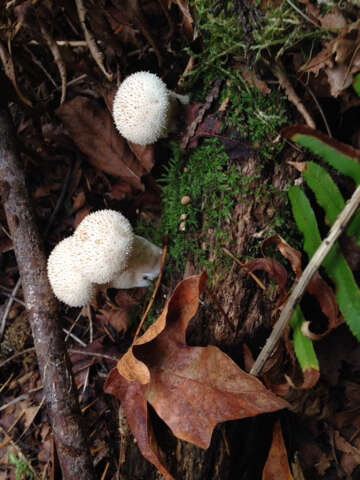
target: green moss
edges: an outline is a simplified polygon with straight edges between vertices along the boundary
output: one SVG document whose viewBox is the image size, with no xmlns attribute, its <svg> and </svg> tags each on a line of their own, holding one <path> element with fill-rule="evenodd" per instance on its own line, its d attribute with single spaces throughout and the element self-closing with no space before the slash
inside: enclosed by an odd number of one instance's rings
<svg viewBox="0 0 360 480">
<path fill-rule="evenodd" d="M 264 161 L 270 158 L 274 159 L 276 154 L 280 152 L 282 148 L 282 142 L 274 143 L 274 141 L 279 134 L 280 129 L 287 123 L 286 104 L 286 98 L 278 91 L 274 91 L 265 97 L 257 88 L 244 88 L 240 72 L 236 72 L 223 90 L 221 96 L 220 101 L 229 98 L 229 103 L 224 116 L 224 125 L 233 129 L 251 144 L 259 153 L 261 161 Z"/>
<path fill-rule="evenodd" d="M 192 85 L 202 77 L 205 87 L 208 83 L 209 78 L 222 77 L 222 70 L 228 73 L 232 72 L 231 60 L 256 63 L 262 58 L 272 61 L 280 59 L 288 50 L 294 47 L 303 51 L 304 58 L 310 57 L 317 40 L 332 36 L 330 32 L 320 28 L 306 19 L 305 7 L 297 0 L 283 0 L 277 8 L 271 7 L 260 10 L 253 16 L 257 18 L 256 25 L 252 19 L 251 33 L 244 38 L 235 1 L 219 2 L 212 0 L 191 0 L 190 4 L 194 14 L 197 31 L 203 40 L 204 46 L 202 51 L 198 52 L 188 49 L 188 53 L 192 55 L 196 62 L 196 67 L 186 76 Z"/>
<path fill-rule="evenodd" d="M 226 243 L 227 236 L 223 229 L 223 225 L 231 222 L 231 213 L 236 203 L 246 190 L 248 179 L 244 179 L 236 165 L 229 165 L 229 159 L 218 139 L 207 140 L 187 158 L 181 154 L 180 149 L 176 144 L 172 144 L 172 157 L 166 170 L 159 182 L 162 188 L 163 211 L 160 226 L 156 230 L 158 237 L 167 236 L 169 240 L 168 261 L 168 271 L 183 271 L 186 261 L 190 257 L 199 269 L 207 269 L 210 273 L 214 270 L 215 264 L 209 261 L 210 247 L 206 242 L 206 234 L 210 229 L 215 237 L 219 258 L 222 262 L 221 246 Z M 146 225 L 142 224 L 137 230 L 140 234 L 147 235 Z M 181 203 L 182 197 L 190 196 L 191 201 L 186 206 Z M 185 230 L 181 231 L 180 224 L 185 221 Z"/>
<path fill-rule="evenodd" d="M 16 480 L 33 480 L 34 476 L 28 465 L 25 460 L 21 459 L 17 457 L 12 453 L 10 453 L 9 456 L 10 463 L 14 466 L 15 470 L 15 476 Z"/>
<path fill-rule="evenodd" d="M 280 59 L 286 51 L 296 46 L 299 48 L 299 43 L 303 42 L 305 57 L 307 57 L 313 49 L 314 42 L 322 38 L 326 38 L 330 35 L 328 31 L 320 28 L 313 24 L 306 17 L 303 5 L 296 0 L 283 0 L 281 4 L 276 8 L 270 7 L 265 10 L 262 23 L 259 29 L 252 29 L 253 39 L 250 51 L 256 52 L 255 61 L 256 63 L 262 56 L 272 61 L 276 61 Z"/>
</svg>

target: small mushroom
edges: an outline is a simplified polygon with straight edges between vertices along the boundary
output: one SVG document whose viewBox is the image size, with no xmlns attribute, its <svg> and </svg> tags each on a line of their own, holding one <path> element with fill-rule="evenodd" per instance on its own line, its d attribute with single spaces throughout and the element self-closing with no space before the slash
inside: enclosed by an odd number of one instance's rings
<svg viewBox="0 0 360 480">
<path fill-rule="evenodd" d="M 115 275 L 110 285 L 114 288 L 125 289 L 136 287 L 144 287 L 148 286 L 150 281 L 156 278 L 160 272 L 162 249 L 158 247 L 142 237 L 135 235 L 132 252 L 130 256 L 126 270 Z"/>
<path fill-rule="evenodd" d="M 113 115 L 116 127 L 122 136 L 135 144 L 144 145 L 155 143 L 159 138 L 166 137 L 171 130 L 174 129 L 174 114 L 178 105 L 178 100 L 182 103 L 188 103 L 188 96 L 184 95 L 180 95 L 168 90 L 164 82 L 155 74 L 149 72 L 141 71 L 129 76 L 122 82 L 115 96 L 113 107 Z"/>
<path fill-rule="evenodd" d="M 120 213 L 113 210 L 100 210 L 86 216 L 79 225 L 73 235 L 76 251 L 75 261 L 78 268 L 82 275 L 90 281 L 94 283 L 104 284 L 112 280 L 114 274 L 125 269 L 131 252 L 134 236 L 130 222 Z"/>
<path fill-rule="evenodd" d="M 82 306 L 87 304 L 95 294 L 97 284 L 108 284 L 115 288 L 127 288 L 147 286 L 149 282 L 159 274 L 162 250 L 144 238 L 134 235 L 129 221 L 120 213 L 112 210 L 100 210 L 85 217 L 72 236 L 59 243 L 53 250 L 48 260 L 48 277 L 55 295 L 59 300 L 71 306 Z"/>
<path fill-rule="evenodd" d="M 56 297 L 61 301 L 72 307 L 79 307 L 85 305 L 90 302 L 95 292 L 94 285 L 84 278 L 78 269 L 75 264 L 75 250 L 74 239 L 72 236 L 63 240 L 54 247 L 48 260 L 47 267 L 49 282 Z"/>
</svg>

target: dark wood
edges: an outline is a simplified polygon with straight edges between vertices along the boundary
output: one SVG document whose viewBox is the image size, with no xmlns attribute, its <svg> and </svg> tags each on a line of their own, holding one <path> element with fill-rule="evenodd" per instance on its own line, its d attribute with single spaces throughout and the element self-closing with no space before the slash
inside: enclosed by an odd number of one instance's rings
<svg viewBox="0 0 360 480">
<path fill-rule="evenodd" d="M 57 313 L 57 304 L 48 281 L 46 269 L 46 260 L 40 236 L 30 204 L 30 200 L 26 189 L 24 173 L 20 165 L 15 140 L 15 134 L 10 116 L 6 108 L 0 108 L 0 191 L 13 243 L 19 269 L 26 308 L 32 331 L 49 417 L 52 427 L 59 460 L 64 480 L 88 480 L 95 479 L 91 458 L 84 430 L 81 424 L 81 414 L 74 384 Z"/>
</svg>

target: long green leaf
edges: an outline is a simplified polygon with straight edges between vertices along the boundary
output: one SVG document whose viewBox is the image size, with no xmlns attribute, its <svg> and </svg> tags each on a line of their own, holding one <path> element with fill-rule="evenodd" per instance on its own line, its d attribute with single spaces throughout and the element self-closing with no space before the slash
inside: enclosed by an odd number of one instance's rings
<svg viewBox="0 0 360 480">
<path fill-rule="evenodd" d="M 360 73 L 358 73 L 355 77 L 352 85 L 357 95 L 360 97 Z"/>
<path fill-rule="evenodd" d="M 343 144 L 311 128 L 302 125 L 285 128 L 282 132 L 285 137 L 304 147 L 308 148 L 312 152 L 325 160 L 330 165 L 341 173 L 353 179 L 357 185 L 360 184 L 360 163 L 359 165 L 360 152 L 348 145 Z"/>
<path fill-rule="evenodd" d="M 312 341 L 308 338 L 304 336 L 301 330 L 301 326 L 305 320 L 302 312 L 299 305 L 294 312 L 291 319 L 290 324 L 293 330 L 293 340 L 294 350 L 299 363 L 302 370 L 304 372 L 309 369 L 319 370 L 319 365 Z"/>
<path fill-rule="evenodd" d="M 332 249 L 322 264 L 327 274 L 334 282 L 336 287 L 336 296 L 340 311 L 353 334 L 360 340 L 360 291 L 357 285 L 352 272 L 342 254 L 337 243 Z M 295 186 L 289 190 L 289 197 L 295 221 L 304 238 L 304 249 L 310 260 L 321 242 L 321 239 L 314 212 L 306 195 L 299 187 Z"/>
<path fill-rule="evenodd" d="M 303 191 L 298 186 L 294 186 L 289 189 L 288 195 L 291 205 L 294 218 L 298 228 L 303 235 L 304 239 L 304 249 L 307 254 L 309 259 L 311 258 L 321 243 L 321 237 L 317 225 L 315 214 L 307 197 Z"/>
<path fill-rule="evenodd" d="M 313 162 L 307 162 L 305 171 L 303 172 L 303 176 L 307 184 L 314 193 L 318 204 L 325 210 L 325 221 L 329 227 L 332 225 L 345 206 L 345 202 L 337 186 L 323 167 Z M 355 236 L 356 242 L 360 247 L 360 210 L 354 216 L 354 217 L 346 231 L 346 234 Z"/>
</svg>

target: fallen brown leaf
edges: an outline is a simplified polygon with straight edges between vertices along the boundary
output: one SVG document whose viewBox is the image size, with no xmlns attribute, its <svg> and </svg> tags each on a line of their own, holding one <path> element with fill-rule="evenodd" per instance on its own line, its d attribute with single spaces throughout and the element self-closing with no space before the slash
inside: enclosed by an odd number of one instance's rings
<svg viewBox="0 0 360 480">
<path fill-rule="evenodd" d="M 281 425 L 278 419 L 274 426 L 272 443 L 264 469 L 262 475 L 262 480 L 293 480 L 288 461 L 287 453 L 281 429 Z"/>
<path fill-rule="evenodd" d="M 145 190 L 140 177 L 149 172 L 153 165 L 153 158 L 147 149 L 146 154 L 138 154 L 137 159 L 130 150 L 127 143 L 124 138 L 120 136 L 116 130 L 110 113 L 96 101 L 83 97 L 79 96 L 57 108 L 56 113 L 61 119 L 68 130 L 75 144 L 87 157 L 88 161 L 97 168 L 111 175 L 117 176 L 135 188 L 141 190 Z"/>
<path fill-rule="evenodd" d="M 148 418 L 147 401 L 151 404 L 156 412 L 164 421 L 178 438 L 188 441 L 202 448 L 208 448 L 214 427 L 220 422 L 248 417 L 285 408 L 287 403 L 269 392 L 259 380 L 243 371 L 224 353 L 216 347 L 191 347 L 186 344 L 186 332 L 188 325 L 198 308 L 200 295 L 205 285 L 206 278 L 204 274 L 187 278 L 178 285 L 159 318 L 142 336 L 136 339 L 133 345 L 118 363 L 117 368 L 112 370 L 104 385 L 104 391 L 113 395 L 119 399 L 127 417 L 131 429 L 145 458 L 152 462 L 167 479 L 173 478 L 161 464 Z"/>
<path fill-rule="evenodd" d="M 257 270 L 261 270 L 267 272 L 269 276 L 273 278 L 276 283 L 279 287 L 280 291 L 280 298 L 282 299 L 285 295 L 285 289 L 287 281 L 288 275 L 285 267 L 275 260 L 271 258 L 265 257 L 267 258 L 258 258 L 247 262 L 245 266 L 248 271 L 253 272 Z"/>
</svg>

